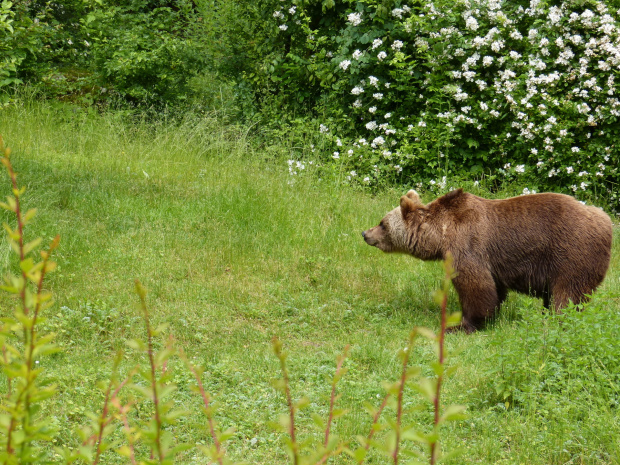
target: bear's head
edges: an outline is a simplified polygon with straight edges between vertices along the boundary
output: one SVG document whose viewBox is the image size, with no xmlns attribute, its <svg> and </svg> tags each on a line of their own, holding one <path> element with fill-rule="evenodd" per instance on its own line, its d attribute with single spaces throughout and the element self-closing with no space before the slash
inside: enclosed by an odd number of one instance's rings
<svg viewBox="0 0 620 465">
<path fill-rule="evenodd" d="M 416 251 L 416 244 L 420 232 L 420 228 L 424 223 L 425 218 L 428 213 L 428 209 L 423 205 L 417 192 L 411 189 L 406 195 L 401 197 L 400 202 L 400 206 L 391 211 L 381 220 L 380 224 L 363 232 L 362 234 L 367 244 L 374 246 L 385 252 L 391 252 L 412 254 L 417 256 Z"/>
</svg>

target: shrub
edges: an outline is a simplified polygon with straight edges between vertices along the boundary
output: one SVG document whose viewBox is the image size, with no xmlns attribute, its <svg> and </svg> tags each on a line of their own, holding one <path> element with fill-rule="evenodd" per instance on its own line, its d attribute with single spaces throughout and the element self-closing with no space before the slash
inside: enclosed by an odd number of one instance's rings
<svg viewBox="0 0 620 465">
<path fill-rule="evenodd" d="M 432 188 L 444 182 L 443 177 L 465 177 L 498 176 L 499 182 L 520 178 L 534 190 L 545 189 L 562 190 L 583 197 L 605 196 L 617 205 L 617 192 L 612 188 L 620 179 L 620 173 L 611 159 L 620 134 L 616 126 L 620 111 L 615 71 L 620 63 L 620 22 L 612 2 L 568 1 L 555 6 L 534 0 L 530 3 L 487 0 L 450 2 L 439 0 L 417 6 L 398 1 L 360 0 L 322 3 L 324 16 L 319 15 L 318 2 L 285 4 L 271 1 L 274 34 L 279 34 L 280 50 L 268 71 L 274 81 L 290 86 L 279 92 L 302 99 L 309 98 L 324 116 L 320 129 L 363 184 L 373 184 L 384 179 L 415 181 Z"/>
<path fill-rule="evenodd" d="M 135 104 L 157 105 L 179 103 L 188 98 L 191 78 L 203 69 L 208 58 L 204 44 L 196 40 L 203 28 L 191 1 L 174 2 L 154 0 L 131 2 L 90 2 L 90 12 L 81 20 L 84 32 L 90 39 L 91 66 L 102 92 L 110 91 Z"/>
</svg>

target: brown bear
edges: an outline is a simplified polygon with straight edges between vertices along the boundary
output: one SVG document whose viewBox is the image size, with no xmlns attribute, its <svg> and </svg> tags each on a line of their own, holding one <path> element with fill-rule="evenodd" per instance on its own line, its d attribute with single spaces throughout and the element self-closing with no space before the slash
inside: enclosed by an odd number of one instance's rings
<svg viewBox="0 0 620 465">
<path fill-rule="evenodd" d="M 608 215 L 598 208 L 584 205 L 568 195 L 545 193 L 520 196 L 502 200 L 488 200 L 457 189 L 425 205 L 421 202 L 418 194 L 412 190 L 400 199 L 400 206 L 387 214 L 379 225 L 361 233 L 367 243 L 385 252 L 407 253 L 423 260 L 443 260 L 449 250 L 452 254 L 457 275 L 453 280 L 462 308 L 462 329 L 469 333 L 482 327 L 486 320 L 493 317 L 510 289 L 544 299 L 544 307 L 559 310 L 567 306 L 569 302 L 583 303 L 603 280 L 610 262 L 612 239 L 612 224 Z"/>
</svg>

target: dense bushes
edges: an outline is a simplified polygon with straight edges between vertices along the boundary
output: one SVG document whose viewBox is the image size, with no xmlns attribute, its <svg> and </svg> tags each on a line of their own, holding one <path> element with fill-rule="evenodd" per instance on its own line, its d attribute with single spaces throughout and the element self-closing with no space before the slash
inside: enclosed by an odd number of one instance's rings
<svg viewBox="0 0 620 465">
<path fill-rule="evenodd" d="M 620 31 L 617 11 L 600 2 L 566 2 L 551 6 L 540 2 L 462 1 L 458 3 L 439 1 L 422 5 L 369 0 L 345 3 L 350 7 L 328 10 L 331 21 L 323 19 L 317 24 L 312 8 L 273 2 L 274 29 L 289 46 L 273 74 L 288 85 L 291 96 L 306 97 L 316 81 L 329 92 L 320 129 L 333 143 L 333 157 L 346 159 L 348 165 L 364 183 L 374 183 L 387 177 L 419 181 L 428 187 L 442 183 L 441 177 L 499 175 L 504 181 L 519 177 L 533 189 L 563 189 L 588 196 L 604 193 L 617 201 L 614 187 L 620 178 L 613 159 L 620 133 L 616 126 L 620 111 L 615 74 L 620 64 Z"/>
</svg>

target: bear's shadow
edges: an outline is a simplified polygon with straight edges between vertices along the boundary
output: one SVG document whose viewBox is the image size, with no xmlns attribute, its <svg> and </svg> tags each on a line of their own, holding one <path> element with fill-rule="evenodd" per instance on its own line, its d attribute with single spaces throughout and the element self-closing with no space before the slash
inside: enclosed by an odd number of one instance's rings
<svg viewBox="0 0 620 465">
<path fill-rule="evenodd" d="M 410 286 L 394 294 L 393 298 L 377 309 L 382 316 L 388 319 L 395 319 L 406 324 L 418 326 L 426 326 L 437 329 L 440 323 L 440 309 L 433 299 L 433 289 L 440 287 L 424 286 L 421 290 L 419 286 Z M 508 297 L 496 314 L 494 318 L 487 321 L 482 332 L 505 326 L 511 326 L 518 322 L 523 321 L 524 312 L 537 312 L 544 313 L 549 311 L 544 307 L 541 299 L 536 298 L 514 292 L 509 292 Z M 447 309 L 448 315 L 461 310 L 456 292 L 452 287 L 449 292 Z"/>
</svg>

